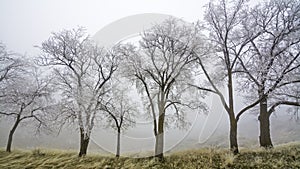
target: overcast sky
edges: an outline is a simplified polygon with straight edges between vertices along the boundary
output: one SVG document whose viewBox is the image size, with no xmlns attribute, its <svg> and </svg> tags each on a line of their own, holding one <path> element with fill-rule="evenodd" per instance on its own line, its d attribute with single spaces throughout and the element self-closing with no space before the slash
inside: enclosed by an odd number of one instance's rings
<svg viewBox="0 0 300 169">
<path fill-rule="evenodd" d="M 12 51 L 31 56 L 37 55 L 39 50 L 32 46 L 39 45 L 50 36 L 51 32 L 56 32 L 65 29 L 75 28 L 78 26 L 84 26 L 87 30 L 88 34 L 92 36 L 101 29 L 118 20 L 126 17 L 138 14 L 149 13 L 161 14 L 174 16 L 189 22 L 197 21 L 199 19 L 203 16 L 203 6 L 209 1 L 189 0 L 168 0 L 170 1 L 162 0 L 105 0 L 107 1 L 101 0 L 0 0 L 0 41 L 6 44 L 7 48 Z M 8 130 L 6 130 L 1 134 L 6 136 Z M 152 148 L 152 139 L 148 139 L 151 144 L 150 148 Z M 149 136 L 153 135 L 149 128 Z M 111 139 L 107 139 L 109 144 L 111 145 Z M 98 142 L 96 135 L 94 140 Z M 130 29 L 129 24 L 127 29 Z M 121 29 L 125 29 L 123 26 Z"/>
<path fill-rule="evenodd" d="M 47 39 L 51 33 L 60 30 L 73 28 L 79 26 L 84 26 L 89 34 L 92 36 L 103 27 L 119 19 L 132 15 L 146 13 L 158 13 L 171 15 L 191 22 L 195 21 L 203 16 L 203 7 L 209 0 L 184 0 L 129 0 L 0 0 L 0 41 L 7 45 L 7 49 L 23 54 L 31 55 L 35 54 L 39 51 L 32 46 L 36 45 L 40 45 L 42 41 Z"/>
<path fill-rule="evenodd" d="M 65 29 L 75 28 L 78 26 L 84 26 L 87 30 L 88 34 L 92 36 L 97 32 L 106 26 L 120 19 L 133 15 L 147 13 L 153 13 L 169 15 L 191 22 L 197 21 L 198 19 L 202 19 L 204 11 L 203 6 L 210 0 L 0 0 L 0 42 L 4 42 L 9 50 L 30 56 L 38 54 L 38 49 L 34 48 L 35 45 L 39 45 L 50 36 L 51 32 L 56 32 Z M 202 141 L 200 137 L 203 131 L 197 130 L 200 135 L 193 134 Z M 254 121 L 254 123 L 257 123 L 255 115 L 250 120 Z M 251 0 L 252 4 L 258 0 Z M 150 129 L 148 134 L 152 135 Z M 196 125 L 202 125 L 200 122 Z M 7 134 L 7 130 L 3 133 Z M 201 128 L 199 126 L 195 128 Z"/>
</svg>

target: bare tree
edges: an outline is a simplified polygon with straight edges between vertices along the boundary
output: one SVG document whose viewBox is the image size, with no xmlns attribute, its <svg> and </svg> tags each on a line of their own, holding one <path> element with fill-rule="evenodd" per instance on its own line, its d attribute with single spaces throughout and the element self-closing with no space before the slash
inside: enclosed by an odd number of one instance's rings
<svg viewBox="0 0 300 169">
<path fill-rule="evenodd" d="M 269 1 L 255 6 L 251 12 L 249 19 L 244 22 L 245 34 L 250 36 L 253 30 L 261 32 L 257 38 L 252 39 L 247 53 L 239 57 L 240 71 L 243 75 L 241 81 L 249 88 L 247 93 L 251 93 L 252 98 L 248 97 L 251 100 L 258 98 L 262 98 L 259 104 L 259 111 L 260 133 L 259 141 L 261 146 L 266 148 L 273 147 L 270 132 L 270 118 L 276 107 L 281 105 L 300 106 L 299 95 L 297 97 L 297 84 L 299 87 L 300 81 L 299 71 L 300 67 L 300 28 L 299 24 L 300 20 L 300 5 L 299 1 L 291 0 L 271 0 Z"/>
<path fill-rule="evenodd" d="M 136 82 L 138 91 L 141 94 L 147 110 L 151 115 L 153 119 L 153 130 L 155 137 L 155 157 L 161 160 L 163 159 L 164 145 L 164 132 L 166 120 L 166 113 L 174 114 L 177 118 L 173 121 L 178 124 L 184 124 L 184 113 L 187 111 L 182 108 L 190 108 L 195 109 L 200 108 L 205 109 L 205 105 L 203 103 L 193 100 L 198 97 L 194 95 L 198 94 L 187 84 L 193 82 L 193 67 L 191 63 L 193 60 L 193 51 L 197 46 L 198 40 L 197 31 L 190 25 L 183 23 L 183 21 L 174 19 L 171 18 L 159 25 L 155 25 L 150 29 L 145 31 L 142 35 L 142 39 L 140 42 L 140 48 L 138 49 L 131 45 L 128 45 L 124 51 L 125 61 L 124 65 L 128 77 Z"/>
<path fill-rule="evenodd" d="M 293 119 L 297 122 L 299 122 L 300 118 L 299 115 L 300 117 L 299 113 L 300 115 L 300 106 L 295 106 L 297 107 L 290 108 L 289 111 L 290 112 L 292 113 L 292 119 Z M 295 86 L 293 90 L 291 90 L 291 93 L 293 93 L 292 95 L 288 95 L 294 97 L 295 102 L 298 102 L 299 104 L 300 100 L 300 85 L 296 85 L 298 86 Z M 284 96 L 286 94 L 285 92 Z"/>
<path fill-rule="evenodd" d="M 40 48 L 42 50 L 43 54 L 40 59 L 40 64 L 52 67 L 57 80 L 56 83 L 57 88 L 61 93 L 61 97 L 64 107 L 62 111 L 66 118 L 72 118 L 77 122 L 80 134 L 80 147 L 79 156 L 83 156 L 86 155 L 91 133 L 95 123 L 99 109 L 101 97 L 109 90 L 109 81 L 117 67 L 117 62 L 116 57 L 93 43 L 85 33 L 84 29 L 78 28 L 79 29 L 65 30 L 57 33 L 53 33 L 49 39 L 43 42 Z"/>
<path fill-rule="evenodd" d="M 16 78 L 12 81 L 7 81 L 5 92 L 3 90 L 4 96 L 0 98 L 1 105 L 0 106 L 0 116 L 4 116 L 14 119 L 14 123 L 9 133 L 6 151 L 11 153 L 11 147 L 13 139 L 14 134 L 17 128 L 21 122 L 26 121 L 32 121 L 32 123 L 36 124 L 37 130 L 38 131 L 42 128 L 49 129 L 47 125 L 49 115 L 48 115 L 51 111 L 54 102 L 51 98 L 51 89 L 49 85 L 50 80 L 46 78 L 40 78 L 39 74 L 35 68 L 31 67 L 25 71 L 22 71 L 22 75 L 18 75 L 19 78 Z"/>
<path fill-rule="evenodd" d="M 106 118 L 108 125 L 117 131 L 117 137 L 116 158 L 120 157 L 121 138 L 120 138 L 122 130 L 126 130 L 126 129 L 134 124 L 133 118 L 137 112 L 137 105 L 132 102 L 128 94 L 128 87 L 122 86 L 119 84 L 124 84 L 120 82 L 122 81 L 117 80 L 114 85 L 107 99 L 104 99 L 107 101 L 102 101 L 100 108 L 100 110 L 104 111 L 107 113 Z"/>
<path fill-rule="evenodd" d="M 5 83 L 8 81 L 13 81 L 16 77 L 17 79 L 19 74 L 23 71 L 22 69 L 24 65 L 22 64 L 24 64 L 21 60 L 18 54 L 8 52 L 4 44 L 2 43 L 0 43 L 0 82 L 1 92 L 0 97 L 4 96 L 2 92 L 5 91 Z"/>
<path fill-rule="evenodd" d="M 205 75 L 207 80 L 208 86 L 200 86 L 192 85 L 197 88 L 197 89 L 213 93 L 218 95 L 222 103 L 222 104 L 228 115 L 230 124 L 230 133 L 229 138 L 231 151 L 235 154 L 239 152 L 238 148 L 237 131 L 237 124 L 240 117 L 245 112 L 259 103 L 260 98 L 247 105 L 243 108 L 239 110 L 236 110 L 234 100 L 234 73 L 239 57 L 247 51 L 247 45 L 261 33 L 259 32 L 252 32 L 249 36 L 245 36 L 242 31 L 243 27 L 242 22 L 247 20 L 248 12 L 245 0 L 232 1 L 228 2 L 227 0 L 219 0 L 216 4 L 213 0 L 208 4 L 205 16 L 205 26 L 209 33 L 209 36 L 206 47 L 207 53 L 205 58 L 202 53 L 202 55 L 197 56 L 197 62 Z M 226 91 L 228 98 L 222 91 L 222 87 L 219 82 L 226 82 Z M 215 70 L 211 70 L 210 66 L 214 66 Z"/>
</svg>

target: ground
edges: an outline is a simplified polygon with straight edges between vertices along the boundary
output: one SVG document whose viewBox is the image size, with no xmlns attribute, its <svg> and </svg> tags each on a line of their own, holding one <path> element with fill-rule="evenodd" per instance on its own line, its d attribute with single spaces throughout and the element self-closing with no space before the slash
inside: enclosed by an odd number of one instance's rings
<svg viewBox="0 0 300 169">
<path fill-rule="evenodd" d="M 205 148 L 197 150 L 191 150 L 168 153 L 163 163 L 151 158 L 138 158 L 122 157 L 117 159 L 112 156 L 110 157 L 97 154 L 89 154 L 83 158 L 79 158 L 76 152 L 65 151 L 61 150 L 37 149 L 33 150 L 14 150 L 10 153 L 5 152 L 3 148 L 0 151 L 0 168 L 3 169 L 26 169 L 49 169 L 53 168 L 72 169 L 92 169 L 97 168 L 101 169 L 118 168 L 118 169 L 137 168 L 141 169 L 144 168 L 171 169 L 175 168 L 182 169 L 186 168 L 193 169 L 200 168 L 198 169 L 213 168 L 241 168 L 245 169 L 250 168 L 260 168 L 267 169 L 280 168 L 293 169 L 300 168 L 300 142 L 292 143 L 277 146 L 273 149 L 268 150 L 262 149 L 241 149 L 240 155 L 234 156 L 226 149 L 214 148 Z"/>
</svg>

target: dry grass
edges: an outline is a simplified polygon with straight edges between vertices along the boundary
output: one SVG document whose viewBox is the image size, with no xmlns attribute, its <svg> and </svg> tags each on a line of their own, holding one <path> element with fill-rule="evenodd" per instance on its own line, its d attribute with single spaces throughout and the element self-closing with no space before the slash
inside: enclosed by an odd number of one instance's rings
<svg viewBox="0 0 300 169">
<path fill-rule="evenodd" d="M 14 168 L 23 169 L 49 169 L 53 168 L 72 169 L 92 169 L 97 168 L 101 169 L 118 168 L 122 169 L 131 168 L 155 168 L 159 169 L 164 168 L 168 169 L 179 168 L 203 169 L 210 168 L 262 168 L 266 169 L 281 168 L 300 168 L 300 143 L 294 143 L 292 144 L 279 146 L 271 150 L 257 149 L 253 150 L 243 149 L 239 155 L 234 156 L 224 149 L 217 149 L 211 148 L 178 152 L 172 153 L 166 156 L 164 162 L 159 162 L 150 158 L 129 158 L 121 157 L 120 159 L 116 159 L 113 157 L 107 157 L 97 154 L 91 154 L 79 159 L 76 152 L 69 151 L 53 150 L 38 149 L 30 151 L 16 150 L 11 153 L 8 153 L 3 150 L 0 150 L 0 168 L 3 169 L 16 169 Z"/>
</svg>

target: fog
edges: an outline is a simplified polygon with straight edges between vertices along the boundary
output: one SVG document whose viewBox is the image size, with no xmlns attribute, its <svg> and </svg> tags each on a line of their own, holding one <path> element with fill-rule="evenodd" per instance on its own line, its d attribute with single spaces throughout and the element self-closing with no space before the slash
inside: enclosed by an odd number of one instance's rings
<svg viewBox="0 0 300 169">
<path fill-rule="evenodd" d="M 61 1 L 57 0 L 53 1 L 38 1 L 30 0 L 26 1 L 8 0 L 0 1 L 0 41 L 7 45 L 9 50 L 30 56 L 37 56 L 40 52 L 34 45 L 39 45 L 50 36 L 51 32 L 55 32 L 65 29 L 70 29 L 79 26 L 84 26 L 98 44 L 109 46 L 122 40 L 126 40 L 137 36 L 139 32 L 171 16 L 177 17 L 189 22 L 195 22 L 203 16 L 203 6 L 208 1 L 201 1 L 193 0 L 186 2 L 190 5 L 182 5 L 182 1 L 177 0 L 173 1 L 161 1 L 157 0 L 147 1 L 132 0 L 126 1 L 70 1 Z M 173 151 L 203 147 L 228 147 L 229 143 L 228 134 L 229 128 L 228 117 L 219 100 L 216 96 L 210 96 L 204 99 L 210 109 L 208 114 L 204 114 L 199 112 L 187 112 L 186 120 L 190 123 L 185 129 L 167 128 L 165 134 L 165 150 Z M 14 136 L 13 145 L 13 149 L 20 148 L 25 149 L 48 148 L 74 150 L 78 150 L 79 144 L 79 135 L 77 129 L 75 128 L 76 124 L 65 126 L 59 134 L 56 132 L 48 134 L 42 133 L 36 134 L 32 125 L 22 125 L 18 128 Z M 140 153 L 153 151 L 155 140 L 151 118 L 142 118 L 137 120 L 136 126 L 130 128 L 122 133 L 121 144 L 121 153 Z M 300 140 L 300 124 L 292 119 L 292 115 L 288 113 L 286 107 L 281 107 L 280 109 L 276 109 L 276 113 L 271 116 L 271 132 L 273 141 L 275 145 Z M 247 112 L 241 118 L 238 124 L 238 131 L 239 143 L 241 147 L 259 147 L 258 138 L 259 132 L 257 114 Z M 89 149 L 90 152 L 98 152 L 110 154 L 115 152 L 116 136 L 116 131 L 102 126 L 103 122 L 98 122 L 98 126 L 93 130 L 91 142 Z M 10 119 L 4 118 L 0 120 L 0 147 L 5 147 L 7 140 L 9 131 L 12 126 Z M 243 102 L 242 97 L 236 96 L 236 105 L 237 109 L 243 108 Z"/>
<path fill-rule="evenodd" d="M 191 123 L 185 129 L 167 128 L 165 134 L 165 151 L 174 151 L 204 147 L 216 147 L 227 148 L 229 144 L 228 137 L 229 125 L 226 112 L 222 110 L 222 106 L 215 106 L 221 104 L 215 97 L 209 96 L 206 101 L 210 106 L 210 110 L 208 115 L 195 112 L 189 112 L 186 117 L 186 120 Z M 13 144 L 13 149 L 33 149 L 38 148 L 61 149 L 78 151 L 79 142 L 79 136 L 78 131 L 74 128 L 77 124 L 65 126 L 58 136 L 57 133 L 47 134 L 43 133 L 37 134 L 31 125 L 26 124 L 19 127 L 15 134 Z M 121 153 L 140 156 L 144 153 L 148 153 L 153 151 L 155 141 L 151 119 L 138 118 L 136 126 L 129 129 L 122 133 L 121 140 Z M 281 108 L 276 111 L 275 115 L 271 115 L 271 133 L 272 139 L 275 145 L 296 141 L 300 141 L 300 123 L 295 121 L 285 108 Z M 238 132 L 239 146 L 248 148 L 259 147 L 258 139 L 259 133 L 257 115 L 253 113 L 246 113 L 241 118 L 238 124 L 239 131 Z M 91 143 L 88 149 L 91 152 L 95 152 L 109 155 L 115 153 L 116 137 L 116 131 L 109 128 L 102 127 L 98 125 L 93 131 Z M 0 124 L 0 147 L 5 147 L 9 130 L 12 124 L 9 120 L 1 119 Z"/>
</svg>

